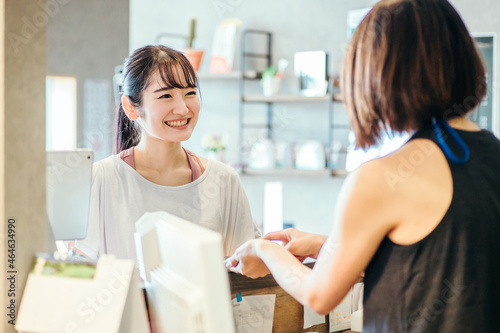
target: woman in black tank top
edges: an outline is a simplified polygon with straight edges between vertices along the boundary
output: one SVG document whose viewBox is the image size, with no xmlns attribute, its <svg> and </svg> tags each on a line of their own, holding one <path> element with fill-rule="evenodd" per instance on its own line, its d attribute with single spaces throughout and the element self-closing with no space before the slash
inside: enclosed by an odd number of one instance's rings
<svg viewBox="0 0 500 333">
<path fill-rule="evenodd" d="M 301 303 L 322 314 L 328 314 L 343 298 L 364 271 L 364 332 L 497 332 L 500 328 L 500 187 L 500 142 L 493 134 L 476 126 L 466 117 L 477 108 L 487 91 L 484 67 L 475 45 L 459 15 L 447 0 L 383 0 L 369 12 L 356 31 L 346 53 L 341 80 L 343 96 L 358 147 L 365 148 L 375 144 L 385 130 L 415 133 L 405 145 L 390 155 L 365 163 L 347 177 L 337 203 L 333 231 L 328 238 L 291 229 L 266 235 L 263 239 L 250 241 L 239 248 L 225 264 L 233 271 L 253 277 L 263 276 L 271 272 L 278 283 Z M 299 263 L 306 257 L 319 258 L 312 270 Z M 283 240 L 283 247 L 268 240 Z"/>
</svg>

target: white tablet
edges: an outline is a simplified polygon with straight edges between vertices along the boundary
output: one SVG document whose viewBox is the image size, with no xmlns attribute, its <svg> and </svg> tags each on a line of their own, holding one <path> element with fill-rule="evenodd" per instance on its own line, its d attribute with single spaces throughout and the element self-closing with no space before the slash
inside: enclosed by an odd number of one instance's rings
<svg viewBox="0 0 500 333">
<path fill-rule="evenodd" d="M 86 238 L 88 220 L 92 174 L 93 152 L 88 149 L 79 149 L 70 151 L 47 151 L 47 195 L 46 199 L 47 207 L 47 214 L 56 240 L 77 240 Z"/>
</svg>

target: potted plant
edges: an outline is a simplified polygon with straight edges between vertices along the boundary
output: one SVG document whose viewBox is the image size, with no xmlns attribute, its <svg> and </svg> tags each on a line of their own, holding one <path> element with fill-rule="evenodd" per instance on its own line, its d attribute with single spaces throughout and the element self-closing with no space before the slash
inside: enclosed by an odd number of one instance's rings
<svg viewBox="0 0 500 333">
<path fill-rule="evenodd" d="M 222 137 L 218 135 L 209 134 L 202 137 L 202 144 L 203 148 L 207 153 L 207 158 L 210 159 L 217 160 L 223 162 L 224 160 L 224 152 L 226 148 L 224 141 Z"/>
<path fill-rule="evenodd" d="M 278 69 L 272 66 L 266 68 L 262 75 L 261 84 L 262 89 L 265 96 L 273 96 L 279 94 L 281 86 L 281 82 L 284 77 L 284 72 L 289 62 L 285 59 L 279 59 L 278 65 Z"/>
<path fill-rule="evenodd" d="M 187 38 L 187 42 L 188 46 L 183 52 L 187 59 L 189 60 L 193 67 L 195 71 L 198 71 L 200 67 L 201 62 L 204 51 L 203 50 L 199 50 L 193 49 L 193 42 L 196 36 L 196 22 L 195 18 L 192 18 L 190 24 L 190 29 L 189 34 Z"/>
</svg>

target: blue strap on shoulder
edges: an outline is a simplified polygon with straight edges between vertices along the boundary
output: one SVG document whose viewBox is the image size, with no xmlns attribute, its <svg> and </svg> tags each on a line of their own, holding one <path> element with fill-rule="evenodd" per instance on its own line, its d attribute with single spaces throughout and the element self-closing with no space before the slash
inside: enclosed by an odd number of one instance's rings
<svg viewBox="0 0 500 333">
<path fill-rule="evenodd" d="M 437 121 L 433 116 L 432 122 L 437 140 L 437 142 L 446 157 L 452 162 L 456 164 L 465 164 L 469 160 L 470 156 L 470 152 L 468 147 L 466 144 L 458 134 L 446 121 L 442 120 Z M 463 152 L 464 156 L 460 158 L 452 152 L 450 148 L 446 143 L 443 137 L 442 131 L 446 131 L 453 140 Z M 440 126 L 444 129 L 441 130 Z"/>
</svg>

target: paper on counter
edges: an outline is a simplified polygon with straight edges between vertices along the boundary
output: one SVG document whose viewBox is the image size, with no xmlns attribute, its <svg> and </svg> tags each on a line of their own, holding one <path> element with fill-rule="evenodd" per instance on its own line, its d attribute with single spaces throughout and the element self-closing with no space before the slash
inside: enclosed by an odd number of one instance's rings
<svg viewBox="0 0 500 333">
<path fill-rule="evenodd" d="M 351 317 L 352 292 L 352 288 L 340 303 L 334 310 L 329 313 L 329 322 L 330 332 L 336 332 L 342 330 L 349 329 L 351 325 L 350 317 Z"/>
<path fill-rule="evenodd" d="M 272 333 L 272 329 L 274 314 L 276 295 L 258 295 L 254 296 L 244 296 L 239 303 L 236 298 L 232 300 L 233 310 L 237 332 L 238 333 Z"/>
<path fill-rule="evenodd" d="M 314 310 L 311 309 L 306 306 L 304 306 L 304 324 L 303 329 L 309 328 L 315 325 L 324 324 L 325 322 L 325 317 L 326 316 L 317 314 Z"/>
<path fill-rule="evenodd" d="M 352 288 L 352 312 L 354 313 L 355 311 L 362 310 L 363 308 L 363 302 L 364 284 L 362 283 L 356 283 Z"/>
<path fill-rule="evenodd" d="M 350 330 L 353 332 L 362 332 L 363 322 L 363 309 L 356 311 L 351 314 L 351 326 Z"/>
<path fill-rule="evenodd" d="M 363 303 L 364 283 L 356 283 L 352 289 L 353 293 L 352 298 L 352 303 L 351 326 L 351 331 L 356 332 L 361 332 L 363 325 Z"/>
</svg>

